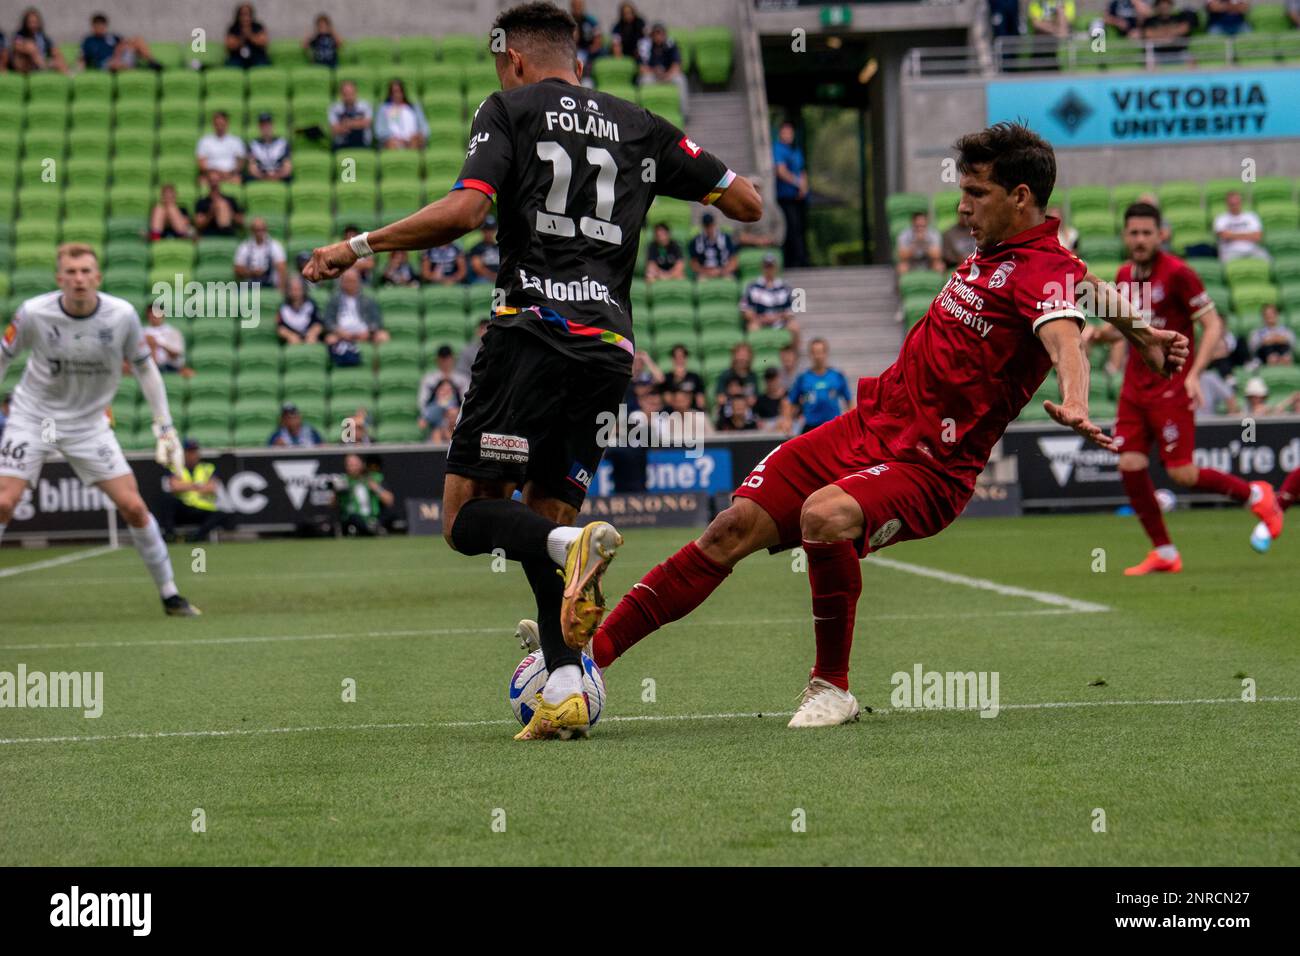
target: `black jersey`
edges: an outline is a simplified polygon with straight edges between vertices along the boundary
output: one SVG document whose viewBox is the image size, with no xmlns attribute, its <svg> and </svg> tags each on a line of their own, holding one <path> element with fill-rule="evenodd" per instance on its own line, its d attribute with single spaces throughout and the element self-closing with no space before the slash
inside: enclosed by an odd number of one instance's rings
<svg viewBox="0 0 1300 956">
<path fill-rule="evenodd" d="M 627 101 L 554 78 L 490 95 L 475 113 L 466 161 L 454 188 L 473 188 L 497 199 L 500 255 L 497 288 L 505 293 L 494 309 L 494 324 L 524 327 L 573 357 L 627 371 L 634 352 L 630 292 L 642 227 L 650 204 L 656 194 L 708 204 L 718 198 L 735 176 L 720 160 L 700 148 L 671 123 Z"/>
</svg>

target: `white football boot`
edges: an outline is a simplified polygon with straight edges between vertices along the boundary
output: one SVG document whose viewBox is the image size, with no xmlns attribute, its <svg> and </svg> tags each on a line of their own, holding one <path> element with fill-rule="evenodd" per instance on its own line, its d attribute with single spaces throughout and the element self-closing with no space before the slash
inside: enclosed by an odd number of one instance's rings
<svg viewBox="0 0 1300 956">
<path fill-rule="evenodd" d="M 536 621 L 529 619 L 521 619 L 517 625 L 515 636 L 519 642 L 520 648 L 529 653 L 540 653 L 540 638 L 538 625 Z M 592 652 L 592 642 L 588 641 L 582 648 L 582 653 L 591 656 Z"/>
<path fill-rule="evenodd" d="M 834 726 L 854 722 L 859 719 L 860 708 L 856 698 L 851 694 L 820 678 L 812 677 L 801 695 L 801 703 L 787 726 L 794 728 L 804 728 Z"/>
</svg>

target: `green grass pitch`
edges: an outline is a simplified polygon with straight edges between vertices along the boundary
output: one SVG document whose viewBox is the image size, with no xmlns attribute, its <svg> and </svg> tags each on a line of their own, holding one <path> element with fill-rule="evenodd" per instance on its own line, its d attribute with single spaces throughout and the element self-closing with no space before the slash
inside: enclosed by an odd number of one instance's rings
<svg viewBox="0 0 1300 956">
<path fill-rule="evenodd" d="M 1170 521 L 1187 566 L 1178 578 L 1124 579 L 1122 569 L 1146 551 L 1137 522 L 1105 515 L 963 520 L 936 539 L 889 548 L 881 557 L 1109 607 L 1090 614 L 866 562 L 852 673 L 855 693 L 876 712 L 847 727 L 797 732 L 784 727 L 813 658 L 808 586 L 788 555 L 751 557 L 695 615 L 653 636 L 609 669 L 606 717 L 586 742 L 518 744 L 504 689 L 520 653 L 510 635 L 532 606 L 522 572 L 451 554 L 441 540 L 287 541 L 209 546 L 205 573 L 192 573 L 189 547 L 172 548 L 182 590 L 207 612 L 199 621 L 166 620 L 132 549 L 0 579 L 0 669 L 103 671 L 105 711 L 97 720 L 66 710 L 0 709 L 0 865 L 267 864 L 1218 864 L 1300 864 L 1300 598 L 1300 543 L 1285 535 L 1266 558 L 1247 549 L 1251 517 L 1230 511 L 1179 513 Z M 1002 711 L 994 720 L 970 711 L 890 711 L 891 675 L 920 663 L 926 670 L 998 671 Z M 606 580 L 613 597 L 695 532 L 634 530 Z M 0 570 L 72 551 L 0 551 Z M 1255 679 L 1259 701 L 1241 702 L 1243 675 Z M 1106 573 L 1093 572 L 1096 548 L 1105 549 Z M 356 702 L 342 700 L 346 678 L 356 681 Z M 195 809 L 203 809 L 206 832 L 192 830 Z M 1105 812 L 1105 832 L 1093 832 L 1097 808 Z"/>
</svg>

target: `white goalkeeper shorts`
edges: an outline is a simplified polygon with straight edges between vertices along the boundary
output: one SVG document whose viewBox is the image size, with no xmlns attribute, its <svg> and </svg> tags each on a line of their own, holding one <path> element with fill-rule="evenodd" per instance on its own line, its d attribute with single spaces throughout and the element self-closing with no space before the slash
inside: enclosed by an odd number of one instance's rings
<svg viewBox="0 0 1300 956">
<path fill-rule="evenodd" d="M 0 476 L 18 477 L 34 487 L 46 460 L 57 452 L 65 458 L 78 478 L 87 486 L 133 473 L 105 416 L 83 428 L 71 432 L 50 421 L 46 430 L 40 421 L 26 418 L 13 417 L 8 420 L 0 437 Z"/>
</svg>

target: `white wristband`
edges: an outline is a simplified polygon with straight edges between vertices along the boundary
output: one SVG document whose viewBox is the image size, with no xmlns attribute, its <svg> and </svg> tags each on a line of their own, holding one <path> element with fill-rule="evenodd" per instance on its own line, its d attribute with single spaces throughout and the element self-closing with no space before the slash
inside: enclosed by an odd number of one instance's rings
<svg viewBox="0 0 1300 956">
<path fill-rule="evenodd" d="M 351 249 L 358 258 L 365 258 L 374 254 L 368 242 L 368 232 L 363 232 L 347 240 Z"/>
</svg>

